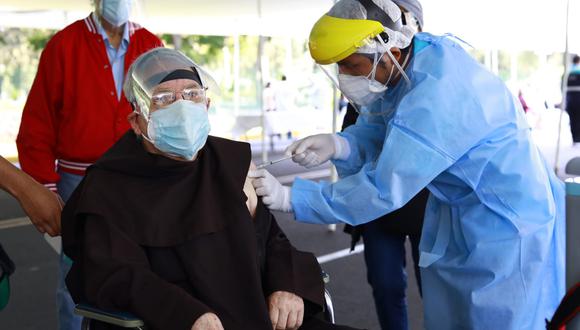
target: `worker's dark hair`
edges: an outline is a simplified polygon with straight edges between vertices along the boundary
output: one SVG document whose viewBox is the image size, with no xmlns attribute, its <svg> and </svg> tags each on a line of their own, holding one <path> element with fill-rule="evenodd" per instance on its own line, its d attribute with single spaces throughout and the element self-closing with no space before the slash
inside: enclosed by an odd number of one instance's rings
<svg viewBox="0 0 580 330">
<path fill-rule="evenodd" d="M 580 64 L 580 56 L 578 55 L 574 55 L 572 61 L 573 64 Z"/>
</svg>

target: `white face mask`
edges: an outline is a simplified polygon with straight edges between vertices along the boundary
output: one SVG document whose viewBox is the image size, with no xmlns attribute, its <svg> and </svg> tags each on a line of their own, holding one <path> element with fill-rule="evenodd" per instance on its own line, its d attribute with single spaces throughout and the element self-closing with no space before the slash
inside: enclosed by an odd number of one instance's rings
<svg viewBox="0 0 580 330">
<path fill-rule="evenodd" d="M 115 26 L 118 27 L 124 24 L 129 20 L 129 16 L 131 9 L 131 0 L 101 0 L 100 5 L 100 12 L 102 16 L 106 21 Z"/>
<path fill-rule="evenodd" d="M 353 76 L 345 74 L 339 74 L 338 78 L 340 89 L 351 101 L 358 105 L 367 106 L 379 99 L 387 88 L 375 80 L 372 80 L 364 76 Z"/>
<path fill-rule="evenodd" d="M 383 84 L 375 79 L 377 67 L 380 60 L 384 54 L 380 55 L 379 60 L 375 59 L 373 65 L 371 72 L 366 76 L 355 76 L 344 74 L 338 74 L 339 89 L 353 102 L 358 105 L 367 106 L 371 104 L 381 97 L 388 89 L 388 86 L 393 76 L 395 65 L 391 66 L 391 70 L 388 78 L 385 84 Z M 406 64 L 409 55 L 406 56 L 403 66 Z M 404 77 L 408 79 L 405 74 Z"/>
</svg>

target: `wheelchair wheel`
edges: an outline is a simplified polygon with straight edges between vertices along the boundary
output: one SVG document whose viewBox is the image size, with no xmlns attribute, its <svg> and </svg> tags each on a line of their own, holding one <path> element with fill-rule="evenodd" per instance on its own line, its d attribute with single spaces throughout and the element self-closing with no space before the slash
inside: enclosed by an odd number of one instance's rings
<svg viewBox="0 0 580 330">
<path fill-rule="evenodd" d="M 83 318 L 81 325 L 81 330 L 91 330 L 91 320 L 87 318 Z"/>
</svg>

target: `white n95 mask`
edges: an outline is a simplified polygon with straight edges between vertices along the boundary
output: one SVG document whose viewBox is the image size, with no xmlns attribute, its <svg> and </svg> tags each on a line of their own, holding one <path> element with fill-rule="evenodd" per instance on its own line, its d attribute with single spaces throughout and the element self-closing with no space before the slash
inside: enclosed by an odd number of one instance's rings
<svg viewBox="0 0 580 330">
<path fill-rule="evenodd" d="M 338 79 L 340 90 L 347 96 L 349 100 L 358 105 L 365 106 L 369 105 L 379 99 L 386 88 L 382 91 L 372 91 L 370 87 L 372 83 L 370 79 L 364 76 L 355 76 L 344 74 L 339 74 Z"/>
<path fill-rule="evenodd" d="M 115 26 L 118 27 L 126 23 L 129 19 L 131 8 L 131 0 L 101 0 L 100 5 L 100 11 L 102 16 L 106 21 Z"/>
<path fill-rule="evenodd" d="M 191 160 L 206 143 L 210 130 L 210 126 L 205 104 L 201 103 L 196 103 L 185 100 L 179 100 L 164 108 L 152 112 L 148 123 L 147 134 L 149 138 L 144 137 L 154 145 L 157 149 L 168 154 L 186 159 Z"/>
<path fill-rule="evenodd" d="M 391 81 L 393 77 L 395 67 L 399 70 L 404 79 L 409 83 L 409 80 L 404 71 L 389 50 L 377 57 L 375 56 L 371 72 L 366 76 L 355 76 L 339 73 L 338 78 L 338 88 L 353 102 L 358 105 L 367 106 L 379 99 L 388 89 L 388 85 Z M 375 79 L 377 67 L 381 59 L 387 53 L 392 60 L 393 64 L 386 82 L 383 84 Z M 409 58 L 409 54 L 408 53 L 403 63 L 403 67 Z"/>
</svg>

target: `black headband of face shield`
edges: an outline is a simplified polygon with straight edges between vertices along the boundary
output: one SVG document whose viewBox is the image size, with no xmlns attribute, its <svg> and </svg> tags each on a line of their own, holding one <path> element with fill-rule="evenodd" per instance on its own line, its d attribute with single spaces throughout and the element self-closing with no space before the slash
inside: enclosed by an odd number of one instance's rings
<svg viewBox="0 0 580 330">
<path fill-rule="evenodd" d="M 167 81 L 179 79 L 186 79 L 193 80 L 199 83 L 200 86 L 203 86 L 199 75 L 197 71 L 193 66 L 190 70 L 179 69 L 171 72 L 162 79 L 159 83 L 160 84 Z"/>
<path fill-rule="evenodd" d="M 395 31 L 399 30 L 395 22 L 379 7 L 371 0 L 357 0 L 365 9 L 367 13 L 367 20 L 371 20 L 380 22 L 383 26 Z M 386 44 L 389 40 L 388 34 L 385 32 L 378 34 Z"/>
</svg>

